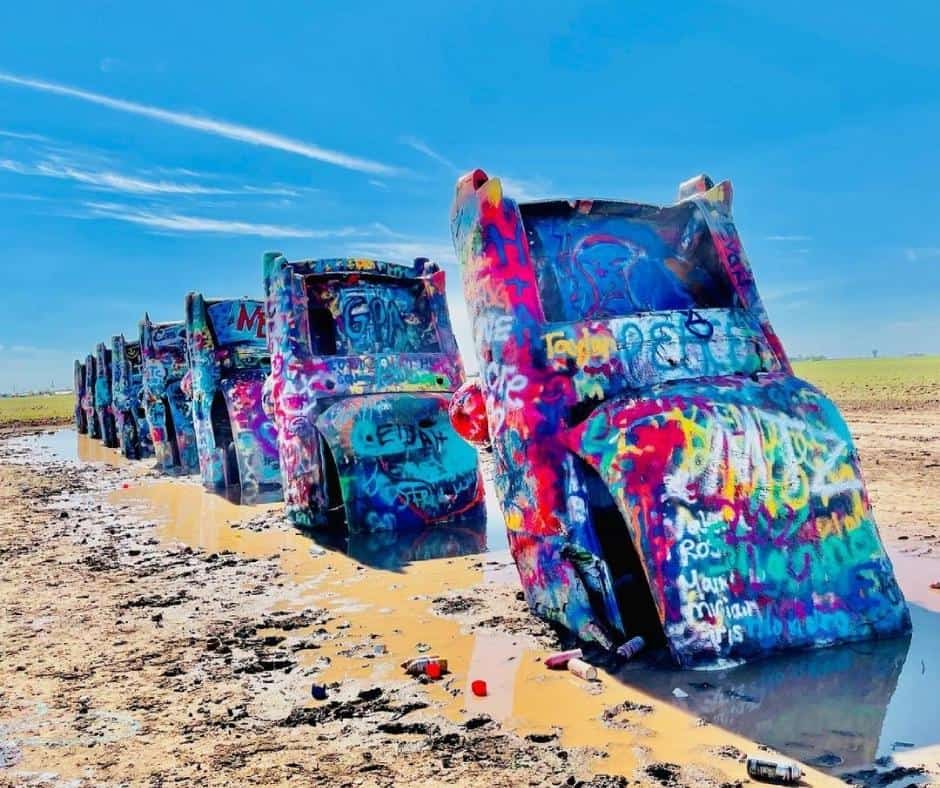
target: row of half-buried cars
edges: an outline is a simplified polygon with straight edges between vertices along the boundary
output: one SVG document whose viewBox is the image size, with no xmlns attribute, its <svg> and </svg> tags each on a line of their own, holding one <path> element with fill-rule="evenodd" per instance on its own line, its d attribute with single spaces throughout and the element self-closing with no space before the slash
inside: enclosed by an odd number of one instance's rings
<svg viewBox="0 0 940 788">
<path fill-rule="evenodd" d="M 444 272 L 423 258 L 411 266 L 361 259 L 290 261 L 276 252 L 263 257 L 265 301 L 186 298 L 185 322 L 141 324 L 139 344 L 118 338 L 76 367 L 77 423 L 136 457 L 153 448 L 164 467 L 199 468 L 206 485 L 282 486 L 288 514 L 299 525 L 317 527 L 343 512 L 350 532 L 439 524 L 480 506 L 483 492 L 476 452 L 457 435 L 492 452 L 497 493 L 527 601 L 535 613 L 608 650 L 637 634 L 665 644 L 682 666 L 715 664 L 790 649 L 902 634 L 910 629 L 910 617 L 875 525 L 851 436 L 834 404 L 795 375 L 765 312 L 731 215 L 731 186 L 700 176 L 682 185 L 677 202 L 665 207 L 604 200 L 561 200 L 519 204 L 503 195 L 501 183 L 478 170 L 459 179 L 451 224 L 479 363 L 480 378 L 466 383 L 445 300 Z"/>
</svg>

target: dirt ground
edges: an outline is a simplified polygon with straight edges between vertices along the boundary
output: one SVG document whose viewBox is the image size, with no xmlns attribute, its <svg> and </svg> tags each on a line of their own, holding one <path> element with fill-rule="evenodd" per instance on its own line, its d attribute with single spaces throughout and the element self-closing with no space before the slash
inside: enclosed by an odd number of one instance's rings
<svg viewBox="0 0 940 788">
<path fill-rule="evenodd" d="M 0 750 L 0 785 L 398 785 L 665 785 L 730 786 L 748 783 L 741 757 L 757 745 L 607 679 L 588 685 L 567 673 L 546 671 L 539 660 L 561 644 L 554 633 L 528 614 L 505 557 L 487 555 L 427 561 L 396 572 L 366 565 L 319 546 L 282 522 L 278 506 L 238 508 L 205 493 L 191 480 L 165 481 L 143 463 L 121 465 L 108 450 L 88 448 L 107 462 L 79 463 L 31 457 L 13 442 L 0 443 Z M 916 412 L 848 411 L 885 541 L 931 574 L 940 519 L 940 410 Z M 438 653 L 450 660 L 450 672 L 437 682 L 407 677 L 397 663 L 418 653 Z M 489 678 L 489 696 L 474 698 L 468 684 L 478 677 Z M 810 769 L 805 785 L 844 784 Z M 324 687 L 326 700 L 311 699 L 313 684 Z M 930 779 L 912 768 L 909 779 Z M 889 784 L 876 773 L 869 784 Z M 926 766 L 940 779 L 940 764 Z"/>
</svg>

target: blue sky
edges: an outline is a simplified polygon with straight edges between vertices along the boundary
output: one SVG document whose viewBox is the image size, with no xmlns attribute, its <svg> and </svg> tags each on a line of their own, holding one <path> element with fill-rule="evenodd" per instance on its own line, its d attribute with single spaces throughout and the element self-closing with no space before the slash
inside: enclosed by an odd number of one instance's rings
<svg viewBox="0 0 940 788">
<path fill-rule="evenodd" d="M 0 239 L 3 251 L 0 392 L 70 381 L 72 359 L 119 330 L 132 335 L 145 309 L 159 320 L 180 318 L 184 293 L 195 288 L 212 295 L 260 295 L 261 254 L 275 248 L 295 257 L 361 254 L 403 259 L 432 256 L 449 267 L 451 306 L 469 367 L 474 367 L 448 229 L 448 211 L 456 175 L 478 165 L 503 178 L 508 192 L 520 199 L 543 196 L 615 197 L 669 203 L 679 181 L 702 170 L 736 183 L 735 216 L 772 319 L 791 354 L 846 355 L 940 352 L 940 224 L 937 219 L 940 160 L 940 53 L 934 41 L 940 15 L 934 4 L 726 3 L 541 2 L 533 4 L 394 3 L 65 3 L 37 1 L 0 9 Z"/>
</svg>

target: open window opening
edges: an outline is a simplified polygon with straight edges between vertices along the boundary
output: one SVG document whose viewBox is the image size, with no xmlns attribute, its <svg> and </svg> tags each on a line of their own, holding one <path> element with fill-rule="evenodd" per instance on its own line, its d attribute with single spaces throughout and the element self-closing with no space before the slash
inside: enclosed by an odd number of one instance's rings
<svg viewBox="0 0 940 788">
<path fill-rule="evenodd" d="M 665 645 L 665 634 L 649 586 L 641 559 L 627 526 L 606 485 L 596 471 L 578 457 L 578 470 L 587 487 L 589 506 L 601 552 L 600 558 L 606 562 L 610 575 L 617 605 L 628 638 L 638 635 L 642 636 L 650 647 Z"/>
<path fill-rule="evenodd" d="M 165 417 L 165 427 L 166 437 L 171 449 L 173 464 L 180 467 L 181 462 L 174 421 L 168 397 L 163 397 L 163 402 Z"/>
<path fill-rule="evenodd" d="M 216 448 L 223 451 L 223 477 L 226 488 L 240 485 L 240 477 L 234 440 L 234 434 L 227 407 L 222 392 L 216 392 L 210 411 L 210 419 Z"/>
</svg>

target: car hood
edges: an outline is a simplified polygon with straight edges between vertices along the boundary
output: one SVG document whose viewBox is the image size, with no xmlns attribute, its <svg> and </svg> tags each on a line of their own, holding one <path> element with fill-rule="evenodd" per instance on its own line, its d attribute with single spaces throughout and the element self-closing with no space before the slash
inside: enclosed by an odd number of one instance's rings
<svg viewBox="0 0 940 788">
<path fill-rule="evenodd" d="M 599 473 L 624 517 L 631 540 L 642 561 L 671 650 L 682 666 L 750 657 L 782 648 L 806 647 L 897 633 L 909 628 L 908 613 L 875 524 L 849 431 L 834 405 L 812 386 L 785 374 L 681 382 L 651 388 L 636 396 L 605 402 L 562 437 L 566 445 Z"/>
</svg>

